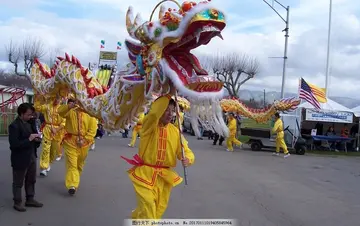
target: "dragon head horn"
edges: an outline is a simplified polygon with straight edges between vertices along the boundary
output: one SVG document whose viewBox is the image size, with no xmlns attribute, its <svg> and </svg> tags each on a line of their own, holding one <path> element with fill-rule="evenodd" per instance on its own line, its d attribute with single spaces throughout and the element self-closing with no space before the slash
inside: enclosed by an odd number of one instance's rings
<svg viewBox="0 0 360 226">
<path fill-rule="evenodd" d="M 126 16 L 126 24 L 127 30 L 130 36 L 133 38 L 138 40 L 139 39 L 135 34 L 139 27 L 142 23 L 142 20 L 140 14 L 137 14 L 134 20 L 133 17 L 133 8 L 130 6 L 128 9 Z"/>
<path fill-rule="evenodd" d="M 165 14 L 166 10 L 165 6 L 163 4 L 160 8 L 159 13 L 159 20 L 163 18 Z"/>
<path fill-rule="evenodd" d="M 38 64 L 39 66 L 40 62 L 39 59 L 36 57 L 34 59 L 35 64 Z"/>
</svg>

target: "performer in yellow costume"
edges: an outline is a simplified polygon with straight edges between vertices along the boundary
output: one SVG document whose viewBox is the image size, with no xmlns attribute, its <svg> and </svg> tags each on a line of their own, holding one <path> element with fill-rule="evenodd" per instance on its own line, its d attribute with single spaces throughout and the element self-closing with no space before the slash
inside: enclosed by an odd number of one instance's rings
<svg viewBox="0 0 360 226">
<path fill-rule="evenodd" d="M 184 137 L 182 138 L 185 156 L 182 160 L 182 153 L 180 143 L 180 136 L 179 129 L 170 123 L 175 110 L 175 101 L 169 96 L 162 96 L 153 103 L 149 112 L 145 118 L 141 133 L 141 137 L 138 154 L 134 156 L 134 161 L 123 157 L 126 161 L 135 166 L 128 171 L 130 179 L 133 183 L 137 198 L 137 207 L 132 213 L 132 219 L 161 219 L 167 207 L 172 188 L 181 183 L 183 179 L 172 169 L 176 167 L 177 159 L 181 160 L 185 166 L 191 165 L 195 162 L 195 157 L 192 151 L 190 150 Z"/>
<path fill-rule="evenodd" d="M 273 128 L 272 131 L 273 134 L 277 133 L 276 140 L 276 152 L 272 154 L 279 156 L 280 152 L 280 148 L 282 148 L 284 152 L 284 158 L 286 158 L 290 156 L 290 154 L 288 151 L 288 149 L 284 139 L 284 132 L 283 123 L 278 112 L 277 111 L 274 115 L 275 119 L 275 123 Z"/>
<path fill-rule="evenodd" d="M 94 138 L 96 134 L 97 126 L 97 120 L 86 113 L 80 110 L 75 104 L 74 100 L 69 99 L 67 105 L 62 105 L 59 109 L 59 113 L 62 117 L 66 118 L 66 124 L 65 126 L 66 134 L 63 141 L 63 145 L 66 159 L 66 169 L 65 184 L 68 191 L 70 195 L 74 195 L 76 191 L 79 186 L 80 180 L 80 176 L 83 170 L 90 146 L 94 143 Z"/>
<path fill-rule="evenodd" d="M 65 119 L 58 114 L 58 112 L 60 105 L 60 99 L 56 98 L 52 103 L 46 104 L 40 104 L 36 99 L 34 105 L 36 111 L 41 112 L 44 116 L 45 120 L 45 124 L 42 131 L 43 132 L 42 147 L 42 152 L 40 158 L 40 171 L 41 169 L 40 176 L 47 176 L 47 174 L 50 170 L 50 165 L 61 153 L 61 143 L 64 135 Z"/>
<path fill-rule="evenodd" d="M 237 139 L 236 140 L 237 128 L 237 122 L 235 118 L 233 113 L 229 113 L 228 120 L 229 137 L 228 137 L 226 142 L 227 144 L 227 151 L 232 152 L 233 150 L 233 145 L 240 146 L 241 146 L 241 142 Z"/>
<path fill-rule="evenodd" d="M 95 138 L 94 136 L 94 141 L 92 145 L 90 146 L 90 150 L 93 151 L 94 151 L 96 146 L 95 145 L 95 141 L 96 143 Z M 96 120 L 97 128 L 98 130 L 99 120 L 98 119 L 94 119 Z M 96 137 L 96 132 L 95 135 Z"/>
<path fill-rule="evenodd" d="M 133 128 L 132 137 L 130 144 L 127 145 L 130 147 L 134 147 L 135 145 L 138 134 L 140 134 L 141 137 L 141 132 L 140 132 L 141 130 L 145 115 L 146 114 L 142 113 L 138 116 L 138 120 L 137 125 Z"/>
</svg>

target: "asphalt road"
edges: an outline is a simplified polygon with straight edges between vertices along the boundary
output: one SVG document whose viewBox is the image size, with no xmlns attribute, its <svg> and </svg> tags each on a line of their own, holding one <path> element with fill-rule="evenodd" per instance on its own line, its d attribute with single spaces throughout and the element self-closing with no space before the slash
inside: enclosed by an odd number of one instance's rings
<svg viewBox="0 0 360 226">
<path fill-rule="evenodd" d="M 348 157 L 291 156 L 287 159 L 272 156 L 267 152 L 237 151 L 233 153 L 226 152 L 220 146 L 213 146 L 209 140 L 198 141 L 188 136 L 190 145 L 196 156 L 196 164 L 188 169 L 189 179 L 189 186 L 180 185 L 173 190 L 169 206 L 164 218 L 237 218 L 239 225 L 266 226 L 301 226 L 353 226 L 360 225 L 360 159 Z M 62 225 L 75 226 L 115 226 L 122 225 L 123 219 L 128 217 L 136 202 L 132 186 L 125 172 L 130 167 L 118 156 L 123 155 L 130 157 L 138 150 L 126 147 L 129 140 L 118 137 L 107 137 L 97 141 L 97 151 L 90 152 L 81 181 L 81 186 L 75 197 L 69 197 L 64 186 L 64 161 L 56 162 L 47 178 L 37 178 L 37 199 L 45 204 L 43 209 L 29 209 L 24 213 L 15 212 L 12 208 L 11 183 L 11 171 L 7 138 L 0 138 L 0 226 L 58 226 Z M 178 172 L 182 174 L 181 167 Z"/>
</svg>

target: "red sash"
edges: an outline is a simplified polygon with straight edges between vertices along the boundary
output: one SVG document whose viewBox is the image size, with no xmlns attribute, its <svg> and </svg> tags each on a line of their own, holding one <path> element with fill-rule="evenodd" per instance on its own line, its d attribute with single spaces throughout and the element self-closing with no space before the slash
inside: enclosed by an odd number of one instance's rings
<svg viewBox="0 0 360 226">
<path fill-rule="evenodd" d="M 144 162 L 138 154 L 137 154 L 133 156 L 133 159 L 129 159 L 123 156 L 119 156 L 123 159 L 130 164 L 134 166 L 145 166 L 143 165 L 155 168 L 171 168 L 166 166 L 153 165 L 144 163 Z"/>
</svg>

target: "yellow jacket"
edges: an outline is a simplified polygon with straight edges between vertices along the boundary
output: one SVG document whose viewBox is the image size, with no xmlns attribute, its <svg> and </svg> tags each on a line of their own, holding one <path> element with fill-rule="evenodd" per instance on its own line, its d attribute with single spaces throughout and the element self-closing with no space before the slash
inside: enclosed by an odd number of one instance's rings
<svg viewBox="0 0 360 226">
<path fill-rule="evenodd" d="M 277 139 L 281 139 L 284 138 L 283 123 L 281 119 L 280 118 L 276 120 L 273 128 L 272 131 L 273 135 L 275 132 L 277 135 Z"/>
<path fill-rule="evenodd" d="M 77 142 L 79 138 L 84 140 L 83 146 L 80 148 L 89 146 L 94 143 L 94 138 L 96 134 L 97 128 L 97 119 L 80 110 L 75 108 L 73 109 L 69 109 L 68 105 L 60 105 L 58 112 L 62 117 L 66 118 L 66 122 L 65 126 L 66 134 L 64 140 L 64 142 L 71 146 L 75 148 L 79 148 Z"/>
<path fill-rule="evenodd" d="M 182 152 L 180 144 L 180 134 L 178 128 L 171 123 L 170 123 L 163 127 L 159 127 L 159 121 L 161 117 L 166 110 L 169 102 L 170 97 L 164 96 L 158 99 L 153 103 L 149 112 L 145 117 L 142 129 L 138 155 L 145 164 L 140 166 L 135 166 L 128 171 L 129 176 L 133 183 L 152 189 L 155 183 L 156 179 L 160 176 L 168 183 L 175 186 L 181 183 L 183 179 L 172 169 L 177 166 L 177 159 L 182 160 Z M 183 136 L 182 139 L 185 155 L 189 160 L 190 164 L 194 164 L 195 158 L 193 153 L 189 148 L 187 142 Z M 169 167 L 167 168 L 158 168 L 160 167 Z"/>
<path fill-rule="evenodd" d="M 44 115 L 45 121 L 45 125 L 43 129 L 44 138 L 50 140 L 54 140 L 61 141 L 63 137 L 65 131 L 64 129 L 66 121 L 65 118 L 61 117 L 58 112 L 60 105 L 54 105 L 53 103 L 45 104 L 41 104 L 36 101 L 35 100 L 34 106 L 35 110 L 42 113 Z M 54 134 L 52 134 L 51 129 L 55 129 L 58 131 Z"/>
<path fill-rule="evenodd" d="M 144 113 L 140 113 L 142 114 L 138 115 L 138 119 L 137 123 L 134 127 L 135 130 L 139 132 L 141 130 L 145 115 Z"/>
<path fill-rule="evenodd" d="M 228 127 L 230 136 L 236 136 L 237 130 L 237 122 L 235 118 L 231 118 L 233 119 L 229 119 L 228 122 Z"/>
<path fill-rule="evenodd" d="M 142 125 L 144 120 L 145 114 L 143 113 L 141 113 L 138 117 L 137 125 Z"/>
</svg>

